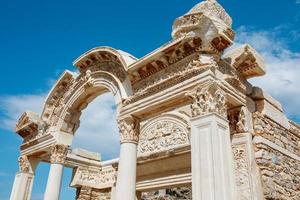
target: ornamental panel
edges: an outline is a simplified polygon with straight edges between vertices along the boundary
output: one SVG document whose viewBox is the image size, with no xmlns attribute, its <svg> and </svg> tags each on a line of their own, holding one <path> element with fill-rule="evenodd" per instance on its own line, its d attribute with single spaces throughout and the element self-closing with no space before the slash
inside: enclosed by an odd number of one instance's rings
<svg viewBox="0 0 300 200">
<path fill-rule="evenodd" d="M 138 146 L 138 155 L 143 156 L 161 152 L 170 150 L 178 148 L 189 145 L 189 132 L 187 123 L 182 119 L 178 117 L 174 116 L 165 116 L 154 119 L 148 122 L 142 127 L 139 141 Z"/>
</svg>

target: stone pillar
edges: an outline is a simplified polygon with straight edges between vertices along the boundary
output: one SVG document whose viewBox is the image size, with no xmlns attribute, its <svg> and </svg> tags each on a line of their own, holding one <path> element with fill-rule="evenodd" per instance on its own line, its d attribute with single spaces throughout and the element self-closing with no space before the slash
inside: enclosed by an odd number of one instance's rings
<svg viewBox="0 0 300 200">
<path fill-rule="evenodd" d="M 254 132 L 253 127 L 252 115 L 248 108 L 244 106 L 235 108 L 228 112 L 230 122 L 230 126 L 232 137 L 232 145 L 234 160 L 234 167 L 236 177 L 237 195 L 238 199 L 249 200 L 257 200 L 264 199 L 263 194 L 260 175 L 259 168 L 256 163 L 254 149 L 252 141 L 252 136 Z"/>
<path fill-rule="evenodd" d="M 119 120 L 118 125 L 119 123 L 120 137 L 121 144 L 120 153 L 120 158 L 118 168 L 117 180 L 116 189 L 116 200 L 136 200 L 136 175 L 137 147 L 139 132 L 139 123 L 136 119 L 132 117 L 127 118 L 122 120 Z"/>
<path fill-rule="evenodd" d="M 59 200 L 63 171 L 65 159 L 68 151 L 68 147 L 64 145 L 56 144 L 51 147 L 51 151 L 50 162 L 51 163 L 50 168 L 47 184 L 46 189 L 44 196 L 44 200 Z"/>
<path fill-rule="evenodd" d="M 111 188 L 111 200 L 115 200 L 116 198 L 116 188 L 115 183 Z"/>
<path fill-rule="evenodd" d="M 233 165 L 233 156 L 231 146 L 229 127 L 229 123 L 227 120 L 227 113 L 225 95 L 222 89 L 218 85 L 217 83 L 210 83 L 208 84 L 197 87 L 187 94 L 193 101 L 191 105 L 192 118 L 191 121 L 191 148 L 192 170 L 192 187 L 193 199 L 200 200 L 235 200 L 236 196 Z"/>
<path fill-rule="evenodd" d="M 19 172 L 16 174 L 12 190 L 10 198 L 10 200 L 30 200 L 33 182 L 34 176 L 34 171 L 35 165 L 33 166 L 32 164 L 34 163 L 30 163 L 27 157 L 28 156 L 20 156 L 19 159 Z"/>
</svg>

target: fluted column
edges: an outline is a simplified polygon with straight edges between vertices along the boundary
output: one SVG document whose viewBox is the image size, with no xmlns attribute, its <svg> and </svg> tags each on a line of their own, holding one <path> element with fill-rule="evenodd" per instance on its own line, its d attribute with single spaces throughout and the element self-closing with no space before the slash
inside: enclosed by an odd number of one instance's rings
<svg viewBox="0 0 300 200">
<path fill-rule="evenodd" d="M 119 124 L 120 136 L 121 145 L 120 150 L 120 158 L 118 167 L 118 171 L 116 189 L 116 200 L 136 200 L 136 175 L 137 147 L 139 132 L 139 122 L 133 117 L 128 117 L 119 121 L 118 124 Z"/>
<path fill-rule="evenodd" d="M 50 168 L 47 184 L 46 189 L 44 196 L 44 200 L 59 200 L 62 179 L 63 173 L 64 164 L 68 149 L 68 147 L 64 145 L 56 144 L 51 147 L 51 151 L 50 162 L 51 163 Z"/>
<path fill-rule="evenodd" d="M 227 120 L 227 113 L 225 95 L 221 88 L 214 82 L 205 85 L 201 85 L 187 94 L 192 99 L 191 110 L 192 114 L 191 125 L 191 148 L 192 170 L 192 187 L 193 199 L 200 200 L 236 200 L 233 164 L 233 158 L 230 139 L 229 124 Z"/>
<path fill-rule="evenodd" d="M 32 162 L 31 164 L 27 157 L 28 156 L 20 156 L 18 162 L 19 160 L 19 172 L 16 174 L 12 190 L 10 198 L 10 200 L 29 200 L 31 196 L 32 187 L 33 183 L 34 175 L 34 170 L 35 166 L 32 166 Z"/>
</svg>

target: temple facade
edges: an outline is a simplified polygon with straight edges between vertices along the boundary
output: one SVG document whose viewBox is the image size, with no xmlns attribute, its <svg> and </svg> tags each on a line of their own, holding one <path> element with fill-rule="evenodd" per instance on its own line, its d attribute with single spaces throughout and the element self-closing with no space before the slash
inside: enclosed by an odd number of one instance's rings
<svg viewBox="0 0 300 200">
<path fill-rule="evenodd" d="M 185 14 L 175 19 L 172 30 L 172 40 L 145 56 L 139 59 L 123 51 L 107 47 L 99 47 L 89 50 L 74 61 L 74 65 L 78 70 L 78 74 L 66 70 L 57 81 L 49 93 L 45 101 L 43 112 L 39 114 L 29 111 L 24 112 L 16 124 L 16 131 L 24 140 L 20 147 L 19 170 L 16 174 L 10 200 L 30 200 L 36 166 L 41 162 L 49 163 L 50 169 L 44 196 L 44 200 L 59 200 L 62 176 L 65 167 L 74 169 L 70 186 L 77 189 L 75 200 L 103 200 L 180 199 L 207 200 L 300 200 L 300 127 L 286 117 L 280 103 L 262 89 L 249 83 L 248 79 L 264 75 L 266 71 L 263 58 L 248 44 L 228 49 L 234 42 L 235 34 L 232 28 L 232 19 L 216 0 L 207 0 L 198 4 Z M 71 149 L 72 142 L 80 123 L 81 112 L 97 97 L 109 91 L 114 95 L 120 136 L 120 158 L 103 161 L 98 154 L 81 149 Z"/>
</svg>

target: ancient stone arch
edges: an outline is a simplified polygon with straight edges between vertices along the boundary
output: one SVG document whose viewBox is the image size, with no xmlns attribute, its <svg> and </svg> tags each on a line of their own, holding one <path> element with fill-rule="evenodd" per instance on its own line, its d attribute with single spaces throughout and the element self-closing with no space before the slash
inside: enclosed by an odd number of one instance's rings
<svg viewBox="0 0 300 200">
<path fill-rule="evenodd" d="M 77 189 L 77 199 L 101 199 L 128 200 L 141 199 L 143 193 L 155 190 L 180 187 L 191 187 L 192 198 L 196 200 L 275 199 L 297 199 L 300 194 L 299 166 L 300 160 L 299 153 L 300 127 L 285 116 L 281 104 L 260 88 L 252 85 L 247 79 L 265 74 L 264 62 L 260 55 L 248 44 L 223 52 L 235 41 L 231 18 L 216 0 L 207 0 L 198 4 L 187 13 L 176 19 L 173 25 L 172 40 L 139 60 L 125 52 L 108 47 L 95 48 L 81 55 L 74 63 L 80 73 L 65 71 L 49 93 L 41 115 L 28 111 L 23 114 L 16 125 L 16 132 L 25 140 L 20 148 L 19 171 L 16 176 L 11 196 L 11 200 L 20 200 L 29 199 L 36 165 L 40 162 L 50 162 L 50 170 L 44 200 L 58 200 L 63 167 L 72 167 L 75 172 L 70 185 Z M 115 98 L 121 146 L 120 157 L 113 160 L 103 161 L 94 153 L 76 149 L 69 149 L 75 132 L 80 124 L 81 111 L 97 96 L 107 91 L 112 92 Z M 166 192 L 159 192 L 160 197 L 166 197 Z"/>
</svg>

